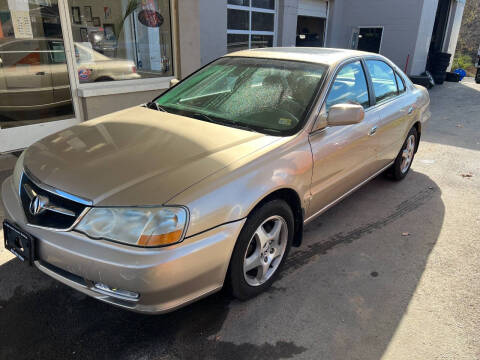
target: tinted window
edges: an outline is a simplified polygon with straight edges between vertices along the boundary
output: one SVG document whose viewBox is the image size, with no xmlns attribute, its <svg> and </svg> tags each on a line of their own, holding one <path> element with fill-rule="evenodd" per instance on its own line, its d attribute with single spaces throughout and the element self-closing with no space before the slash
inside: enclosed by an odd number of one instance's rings
<svg viewBox="0 0 480 360">
<path fill-rule="evenodd" d="M 405 91 L 405 85 L 402 78 L 400 77 L 398 73 L 395 73 L 399 93 L 401 93 Z"/>
<path fill-rule="evenodd" d="M 336 76 L 335 80 L 330 90 L 326 103 L 327 110 L 333 105 L 341 103 L 353 103 L 362 105 L 365 108 L 369 106 L 369 100 L 368 89 L 364 71 L 360 61 L 347 64 L 343 67 Z"/>
<path fill-rule="evenodd" d="M 366 60 L 367 67 L 371 77 L 374 91 L 377 103 L 393 97 L 397 95 L 397 87 L 394 72 L 392 68 L 383 61 L 375 60 Z"/>
</svg>

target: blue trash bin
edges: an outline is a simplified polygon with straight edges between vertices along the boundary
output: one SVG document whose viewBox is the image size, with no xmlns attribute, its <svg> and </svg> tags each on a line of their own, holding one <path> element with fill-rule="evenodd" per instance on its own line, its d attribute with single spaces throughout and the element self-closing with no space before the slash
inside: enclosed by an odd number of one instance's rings
<svg viewBox="0 0 480 360">
<path fill-rule="evenodd" d="M 460 77 L 460 81 L 464 80 L 463 79 L 466 75 L 466 71 L 463 69 L 459 68 L 454 70 L 454 73 L 458 74 Z"/>
</svg>

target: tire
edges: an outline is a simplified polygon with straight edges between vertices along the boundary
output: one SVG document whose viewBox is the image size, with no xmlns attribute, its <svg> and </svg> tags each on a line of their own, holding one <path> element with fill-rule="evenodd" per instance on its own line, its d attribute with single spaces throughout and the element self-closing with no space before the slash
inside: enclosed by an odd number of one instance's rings
<svg viewBox="0 0 480 360">
<path fill-rule="evenodd" d="M 101 82 L 111 81 L 115 80 L 109 77 L 101 77 L 96 79 L 95 78 L 94 82 Z"/>
<path fill-rule="evenodd" d="M 443 65 L 441 66 L 439 65 L 431 66 L 429 70 L 433 73 L 441 73 L 446 72 L 447 68 L 448 68 L 448 64 L 444 66 Z"/>
<path fill-rule="evenodd" d="M 446 81 L 449 82 L 458 82 L 460 81 L 460 77 L 457 73 L 451 72 L 447 72 L 446 75 Z"/>
<path fill-rule="evenodd" d="M 277 199 L 268 202 L 250 214 L 237 240 L 230 262 L 228 280 L 233 296 L 241 300 L 247 300 L 261 293 L 271 286 L 280 271 L 289 252 L 294 237 L 294 217 L 290 206 L 283 200 Z M 268 241 L 262 241 L 258 235 L 261 227 L 266 235 L 270 235 L 278 225 L 279 229 L 278 238 Z M 249 258 L 252 269 L 245 269 L 249 262 Z M 262 249 L 260 243 L 266 244 Z M 268 262 L 263 261 L 268 258 Z"/>
<path fill-rule="evenodd" d="M 426 75 L 422 75 L 420 76 L 410 76 L 410 80 L 415 84 L 417 84 L 423 86 L 428 89 L 432 88 L 434 86 L 433 77 L 430 82 L 430 78 Z"/>
<path fill-rule="evenodd" d="M 409 132 L 405 141 L 393 165 L 389 170 L 389 174 L 391 175 L 394 180 L 399 181 L 405 178 L 409 171 L 414 158 L 419 139 L 418 136 L 418 132 L 414 126 Z M 404 154 L 407 154 L 403 151 L 408 151 L 410 158 L 408 164 L 404 164 Z M 413 148 L 409 148 L 412 144 L 410 139 L 413 135 Z"/>
<path fill-rule="evenodd" d="M 480 68 L 478 69 L 477 70 L 476 76 L 475 78 L 475 82 L 478 84 L 480 84 Z"/>
<path fill-rule="evenodd" d="M 435 83 L 433 78 L 430 72 L 429 71 L 425 71 L 422 75 L 426 75 L 430 84 L 429 88 L 431 88 L 435 86 Z"/>
<path fill-rule="evenodd" d="M 433 73 L 432 75 L 434 79 L 435 83 L 436 84 L 440 85 L 443 84 L 446 79 L 446 72 L 442 72 L 444 73 Z"/>
</svg>

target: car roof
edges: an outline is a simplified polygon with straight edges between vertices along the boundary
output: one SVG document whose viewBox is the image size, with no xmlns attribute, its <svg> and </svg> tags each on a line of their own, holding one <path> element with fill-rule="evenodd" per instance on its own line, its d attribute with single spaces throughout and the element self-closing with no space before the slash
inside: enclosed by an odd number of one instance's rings
<svg viewBox="0 0 480 360">
<path fill-rule="evenodd" d="M 333 48 L 307 47 L 275 47 L 271 48 L 260 48 L 238 51 L 227 54 L 226 57 L 246 57 L 267 58 L 284 60 L 288 60 L 308 62 L 330 65 L 335 64 L 349 58 L 361 56 L 367 56 L 378 55 L 372 53 L 354 50 Z"/>
</svg>

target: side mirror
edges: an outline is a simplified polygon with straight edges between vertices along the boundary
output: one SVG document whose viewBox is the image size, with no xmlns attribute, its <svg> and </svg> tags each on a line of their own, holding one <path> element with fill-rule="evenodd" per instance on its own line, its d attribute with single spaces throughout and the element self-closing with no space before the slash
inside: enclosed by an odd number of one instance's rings
<svg viewBox="0 0 480 360">
<path fill-rule="evenodd" d="M 329 126 L 338 126 L 355 124 L 359 123 L 364 119 L 365 113 L 364 109 L 361 105 L 353 104 L 337 104 L 332 106 L 329 110 L 328 115 L 326 121 Z"/>
<path fill-rule="evenodd" d="M 179 80 L 175 78 L 174 78 L 170 80 L 169 87 L 171 88 L 177 84 L 178 82 L 179 84 Z"/>
</svg>

